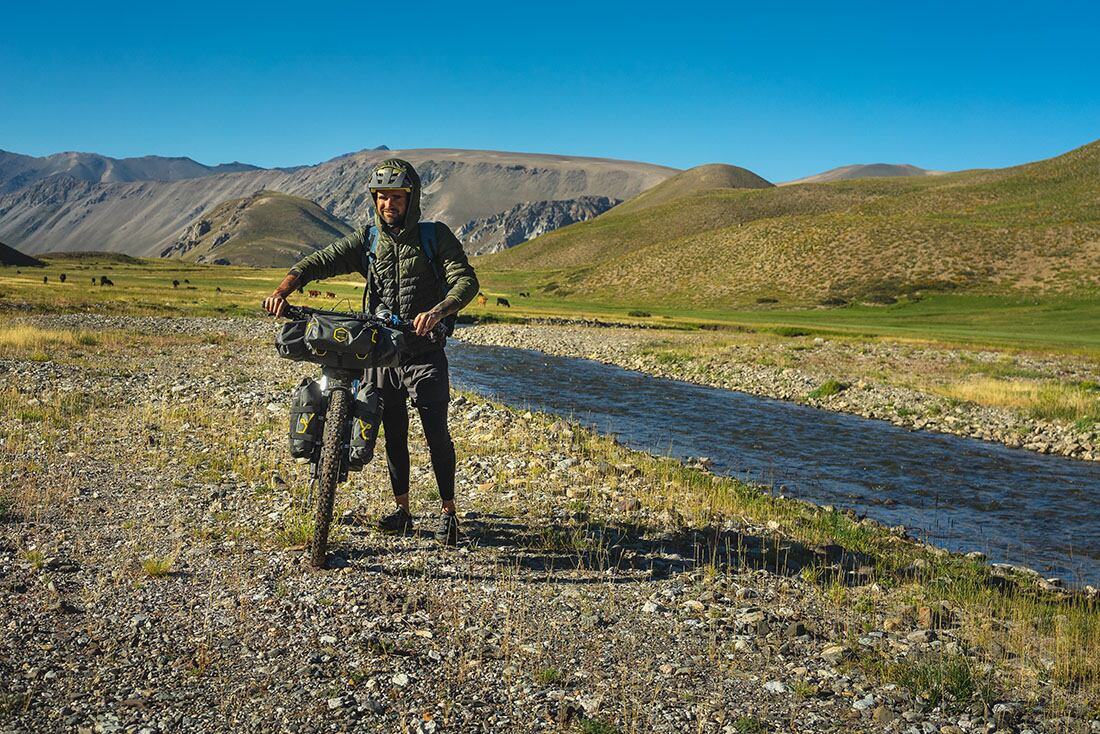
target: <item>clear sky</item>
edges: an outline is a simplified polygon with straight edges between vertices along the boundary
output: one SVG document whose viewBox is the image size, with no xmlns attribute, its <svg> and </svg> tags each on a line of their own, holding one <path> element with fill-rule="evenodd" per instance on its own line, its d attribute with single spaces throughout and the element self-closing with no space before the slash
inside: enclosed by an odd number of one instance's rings
<svg viewBox="0 0 1100 734">
<path fill-rule="evenodd" d="M 721 161 L 747 167 L 776 182 L 851 163 L 890 162 L 940 169 L 1004 166 L 1049 157 L 1100 137 L 1100 2 L 893 2 L 671 2 L 443 3 L 394 1 L 294 3 L 37 3 L 4 1 L 5 34 L 0 49 L 0 149 L 35 155 L 76 149 L 114 156 L 185 155 L 208 164 L 237 160 L 264 166 L 307 164 L 383 143 L 392 148 L 448 147 L 574 154 L 648 161 L 678 167 Z"/>
</svg>

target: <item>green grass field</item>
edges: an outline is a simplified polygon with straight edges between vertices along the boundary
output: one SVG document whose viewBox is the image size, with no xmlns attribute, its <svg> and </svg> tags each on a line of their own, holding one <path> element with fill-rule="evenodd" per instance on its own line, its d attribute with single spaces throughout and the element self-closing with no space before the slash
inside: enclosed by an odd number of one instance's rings
<svg viewBox="0 0 1100 734">
<path fill-rule="evenodd" d="M 485 307 L 474 303 L 464 312 L 472 316 L 512 320 L 540 317 L 590 318 L 651 324 L 671 328 L 747 329 L 792 334 L 792 330 L 815 334 L 920 340 L 940 343 L 1100 355 L 1100 297 L 1072 296 L 1016 297 L 963 294 L 936 294 L 883 306 L 852 305 L 832 308 L 782 309 L 771 307 L 737 310 L 656 307 L 645 304 L 610 304 L 578 298 L 566 300 L 532 290 L 530 297 L 522 297 L 534 275 L 520 271 L 503 272 L 481 271 L 482 289 L 489 299 Z M 261 315 L 261 303 L 285 274 L 285 270 L 191 264 L 165 260 L 125 260 L 85 257 L 49 259 L 46 268 L 0 267 L 0 307 L 26 304 L 38 311 L 84 311 L 176 315 Z M 301 303 L 327 308 L 358 309 L 362 295 L 362 278 L 356 274 L 314 284 L 312 288 L 337 294 L 335 299 L 294 296 Z M 112 279 L 114 286 L 91 285 L 103 274 Z M 511 308 L 494 304 L 497 296 L 508 298 Z"/>
</svg>

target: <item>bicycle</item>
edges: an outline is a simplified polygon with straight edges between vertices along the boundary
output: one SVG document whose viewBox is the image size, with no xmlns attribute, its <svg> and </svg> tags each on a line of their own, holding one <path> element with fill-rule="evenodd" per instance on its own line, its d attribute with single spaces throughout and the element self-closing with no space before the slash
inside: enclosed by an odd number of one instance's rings
<svg viewBox="0 0 1100 734">
<path fill-rule="evenodd" d="M 321 392 L 324 410 L 314 418 L 323 422 L 323 427 L 320 441 L 315 443 L 309 459 L 311 466 L 311 488 L 315 488 L 314 525 L 310 549 L 310 561 L 313 568 L 323 569 L 327 558 L 328 544 L 337 485 L 347 480 L 350 464 L 350 438 L 352 427 L 352 403 L 362 384 L 363 369 L 326 364 L 328 356 L 325 352 L 302 351 L 291 357 L 281 349 L 279 355 L 300 361 L 312 362 L 321 365 Z M 376 329 L 387 329 L 407 334 L 416 332 L 411 323 L 392 317 L 388 319 L 366 313 L 326 311 L 288 304 L 282 314 L 291 322 L 304 322 L 316 316 L 350 319 L 362 325 Z M 438 324 L 427 337 L 436 342 L 446 333 L 444 324 Z M 378 366 L 364 363 L 363 367 Z"/>
</svg>

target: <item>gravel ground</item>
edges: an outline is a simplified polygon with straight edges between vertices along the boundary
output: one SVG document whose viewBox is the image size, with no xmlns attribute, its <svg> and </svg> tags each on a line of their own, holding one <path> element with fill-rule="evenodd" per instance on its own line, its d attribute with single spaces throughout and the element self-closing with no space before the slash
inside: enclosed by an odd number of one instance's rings
<svg viewBox="0 0 1100 734">
<path fill-rule="evenodd" d="M 706 357 L 671 362 L 652 352 L 653 336 L 649 330 L 581 327 L 558 324 L 491 324 L 462 328 L 457 335 L 468 343 L 533 349 L 557 355 L 586 358 L 658 376 L 775 398 L 892 422 L 897 425 L 994 441 L 1013 447 L 1095 461 L 1100 460 L 1100 433 L 1095 425 L 1085 431 L 1070 425 L 1034 419 L 1007 409 L 955 402 L 912 388 L 859 377 L 840 393 L 819 399 L 807 395 L 835 376 L 838 363 L 868 371 L 884 370 L 900 376 L 933 370 L 966 359 L 995 363 L 1003 357 L 997 352 L 968 352 L 876 342 L 851 343 L 817 338 L 784 353 L 785 359 L 806 362 L 806 367 L 785 367 L 769 365 L 776 360 L 776 345 L 745 345 L 732 347 L 733 355 L 725 357 Z M 1087 366 L 1023 355 L 1014 357 L 1014 366 L 1066 379 L 1098 381 L 1098 376 Z M 817 353 L 811 361 L 803 352 Z"/>
<path fill-rule="evenodd" d="M 377 459 L 340 489 L 340 522 L 330 571 L 312 571 L 292 539 L 280 541 L 305 489 L 307 469 L 290 461 L 284 436 L 289 387 L 310 369 L 276 359 L 267 323 L 241 320 L 60 316 L 33 319 L 38 326 L 87 328 L 99 341 L 35 359 L 0 359 L 5 388 L 2 485 L 9 500 L 0 532 L 0 732 L 524 732 L 528 731 L 647 732 L 1100 732 L 1088 709 L 992 665 L 997 653 L 968 646 L 948 612 L 895 613 L 878 583 L 858 582 L 833 597 L 808 580 L 796 558 L 829 552 L 799 547 L 776 530 L 730 518 L 720 531 L 738 540 L 738 551 L 701 564 L 702 530 L 683 527 L 669 508 L 658 514 L 636 499 L 660 493 L 663 485 L 627 463 L 611 464 L 572 451 L 581 429 L 558 420 L 514 412 L 466 395 L 452 403 L 464 539 L 458 548 L 440 548 L 427 534 L 390 537 L 373 531 L 372 521 L 392 504 L 382 461 Z M 922 700 L 904 686 L 885 684 L 856 661 L 962 658 L 996 682 L 996 694 L 950 707 Z M 413 420 L 414 508 L 422 525 L 431 521 L 433 485 L 423 441 Z"/>
</svg>

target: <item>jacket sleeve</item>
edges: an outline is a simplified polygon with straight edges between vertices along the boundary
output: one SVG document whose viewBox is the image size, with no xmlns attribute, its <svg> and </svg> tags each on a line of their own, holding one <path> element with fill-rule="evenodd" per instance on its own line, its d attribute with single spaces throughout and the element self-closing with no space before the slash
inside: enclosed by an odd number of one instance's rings
<svg viewBox="0 0 1100 734">
<path fill-rule="evenodd" d="M 443 302 L 448 311 L 457 312 L 470 303 L 479 291 L 480 286 L 475 271 L 469 262 L 460 242 L 446 224 L 438 223 L 437 227 L 438 249 L 438 257 L 443 268 L 447 289 Z"/>
<path fill-rule="evenodd" d="M 318 250 L 307 256 L 294 265 L 289 272 L 299 277 L 299 285 L 315 280 L 319 280 L 350 273 L 362 271 L 364 241 L 366 229 L 361 227 L 351 234 L 334 242 L 322 249 Z"/>
</svg>

